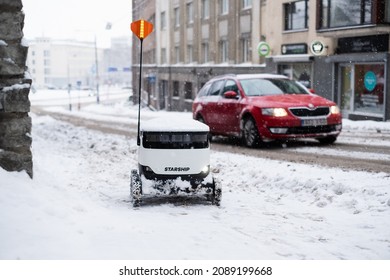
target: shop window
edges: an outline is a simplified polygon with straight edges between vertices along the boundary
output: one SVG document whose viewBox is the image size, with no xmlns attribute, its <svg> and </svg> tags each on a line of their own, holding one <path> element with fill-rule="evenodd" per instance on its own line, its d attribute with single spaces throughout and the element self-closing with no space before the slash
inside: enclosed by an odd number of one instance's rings
<svg viewBox="0 0 390 280">
<path fill-rule="evenodd" d="M 320 28 L 331 28 L 351 26 L 361 25 L 368 24 L 372 23 L 372 0 L 357 0 L 353 1 L 347 0 L 321 0 L 320 5 L 321 5 L 320 9 L 321 13 L 320 20 Z"/>
<path fill-rule="evenodd" d="M 191 99 L 192 101 L 192 83 L 190 82 L 186 82 L 184 83 L 185 99 Z"/>
<path fill-rule="evenodd" d="M 293 64 L 285 64 L 279 65 L 279 73 L 299 82 L 309 89 L 312 88 L 312 64 L 308 63 L 295 63 Z"/>
<path fill-rule="evenodd" d="M 173 97 L 179 97 L 179 82 L 177 81 L 173 81 Z"/>
<path fill-rule="evenodd" d="M 285 18 L 284 29 L 287 30 L 294 30 L 305 29 L 309 26 L 307 26 L 308 18 L 308 5 L 307 0 L 302 0 L 304 1 L 297 1 L 289 3 L 284 4 L 284 12 Z"/>
<path fill-rule="evenodd" d="M 372 64 L 356 64 L 355 67 L 355 86 L 354 107 L 355 111 L 377 114 L 384 114 L 384 87 L 385 83 L 384 70 L 384 65 Z"/>
</svg>

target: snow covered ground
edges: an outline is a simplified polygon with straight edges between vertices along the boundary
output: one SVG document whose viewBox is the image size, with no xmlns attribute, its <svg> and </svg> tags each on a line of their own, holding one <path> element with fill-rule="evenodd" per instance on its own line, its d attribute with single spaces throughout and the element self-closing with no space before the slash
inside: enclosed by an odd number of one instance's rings
<svg viewBox="0 0 390 280">
<path fill-rule="evenodd" d="M 355 260 L 390 259 L 390 173 L 372 173 L 331 169 L 309 165 L 249 157 L 231 153 L 211 151 L 213 173 L 222 181 L 223 191 L 222 206 L 216 207 L 199 198 L 189 199 L 151 199 L 137 210 L 132 208 L 129 196 L 129 173 L 137 164 L 136 139 L 94 131 L 55 120 L 50 117 L 31 114 L 33 122 L 33 138 L 34 180 L 30 179 L 25 172 L 7 172 L 0 168 L 0 259 L 161 259 L 165 260 L 180 259 L 241 259 L 296 259 L 350 259 Z M 92 119 L 133 124 L 136 108 L 113 102 L 109 105 L 85 105 L 80 112 L 75 111 L 69 114 L 81 114 Z M 361 131 L 381 129 L 390 131 L 390 123 L 354 122 L 345 120 L 344 127 Z M 143 112 L 145 118 L 170 114 L 189 119 L 190 113 Z M 32 105 L 46 102 L 44 95 L 31 95 Z M 63 110 L 59 106 L 51 110 Z"/>
</svg>

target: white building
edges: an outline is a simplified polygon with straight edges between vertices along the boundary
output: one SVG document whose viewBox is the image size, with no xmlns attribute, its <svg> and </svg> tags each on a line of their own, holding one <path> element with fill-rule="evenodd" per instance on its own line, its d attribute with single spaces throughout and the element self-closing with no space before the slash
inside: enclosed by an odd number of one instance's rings
<svg viewBox="0 0 390 280">
<path fill-rule="evenodd" d="M 112 47 L 108 49 L 97 48 L 94 42 L 84 42 L 69 40 L 58 40 L 47 38 L 37 38 L 29 42 L 29 49 L 27 61 L 28 70 L 33 80 L 33 86 L 36 88 L 45 88 L 49 87 L 62 88 L 66 88 L 70 83 L 73 88 L 96 88 L 96 80 L 101 85 L 130 85 L 131 81 L 131 42 L 130 37 L 113 38 L 111 43 Z M 96 75 L 96 65 L 98 68 L 98 75 Z"/>
<path fill-rule="evenodd" d="M 82 87 L 94 87 L 96 82 L 96 62 L 98 62 L 99 76 L 103 73 L 102 69 L 99 65 L 99 61 L 102 61 L 104 52 L 103 49 L 95 49 L 95 44 L 92 42 L 81 42 L 65 40 L 55 40 L 48 38 L 38 38 L 30 42 L 27 63 L 28 69 L 32 77 L 34 87 L 38 88 L 49 87 L 66 88 L 69 83 L 75 88 L 78 83 Z"/>
</svg>

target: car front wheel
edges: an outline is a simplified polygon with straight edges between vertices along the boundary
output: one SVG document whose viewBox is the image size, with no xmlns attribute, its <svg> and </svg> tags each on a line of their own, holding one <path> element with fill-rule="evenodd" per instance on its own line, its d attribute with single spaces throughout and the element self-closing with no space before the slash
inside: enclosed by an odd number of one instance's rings
<svg viewBox="0 0 390 280">
<path fill-rule="evenodd" d="M 249 147 L 255 147 L 259 146 L 261 140 L 260 139 L 259 133 L 257 127 L 257 126 L 253 118 L 249 117 L 250 118 L 245 119 L 243 125 L 243 129 L 242 133 L 243 139 L 244 144 Z"/>
</svg>

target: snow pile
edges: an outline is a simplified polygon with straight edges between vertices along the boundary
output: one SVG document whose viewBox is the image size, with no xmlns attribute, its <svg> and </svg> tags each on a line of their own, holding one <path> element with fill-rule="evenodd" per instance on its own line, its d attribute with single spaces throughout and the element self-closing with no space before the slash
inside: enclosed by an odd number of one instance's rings
<svg viewBox="0 0 390 280">
<path fill-rule="evenodd" d="M 212 151 L 211 163 L 214 174 L 222 182 L 223 194 L 221 207 L 213 206 L 203 198 L 151 199 L 137 210 L 132 208 L 129 195 L 129 184 L 130 170 L 137 166 L 136 139 L 117 135 L 105 134 L 52 119 L 32 114 L 33 132 L 34 179 L 30 180 L 25 173 L 6 172 L 0 168 L 0 259 L 390 259 L 390 245 L 390 174 L 348 171 L 252 157 L 229 153 Z M 88 112 L 91 117 L 104 107 Z M 125 115 L 133 114 L 135 110 L 124 110 Z M 149 112 L 144 115 L 165 114 Z"/>
</svg>

